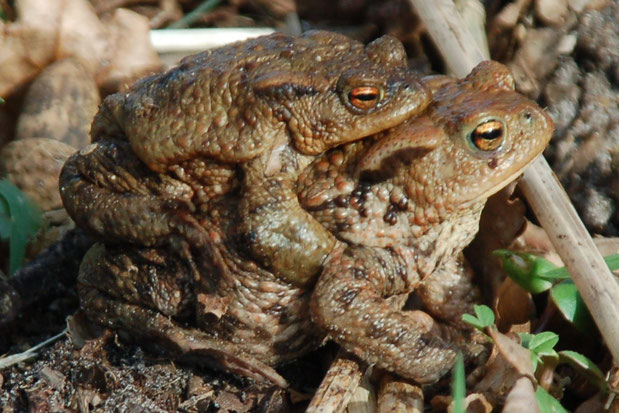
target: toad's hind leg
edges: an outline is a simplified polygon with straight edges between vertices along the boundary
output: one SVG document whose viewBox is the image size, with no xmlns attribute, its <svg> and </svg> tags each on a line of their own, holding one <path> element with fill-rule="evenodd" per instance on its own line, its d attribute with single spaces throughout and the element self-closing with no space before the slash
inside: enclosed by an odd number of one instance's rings
<svg viewBox="0 0 619 413">
<path fill-rule="evenodd" d="M 126 332 L 129 336 L 150 347 L 163 352 L 176 359 L 204 364 L 213 368 L 286 387 L 287 383 L 274 369 L 250 356 L 241 353 L 236 346 L 199 330 L 184 327 L 170 317 L 186 317 L 194 308 L 195 300 L 191 291 L 190 270 L 182 268 L 183 264 L 156 249 L 129 249 L 127 253 L 122 253 L 116 248 L 96 244 L 86 255 L 81 265 L 78 286 L 82 309 L 90 319 L 107 327 Z"/>
<path fill-rule="evenodd" d="M 311 302 L 312 319 L 327 331 L 331 337 L 349 351 L 369 362 L 423 384 L 435 382 L 451 368 L 456 354 L 455 348 L 443 337 L 441 327 L 427 314 L 420 311 L 400 311 L 392 308 L 386 297 L 411 291 L 419 279 L 408 271 L 402 261 L 392 250 L 364 247 L 348 247 L 343 251 L 338 247 L 331 256 L 314 290 Z"/>
<path fill-rule="evenodd" d="M 484 334 L 468 325 L 462 319 L 463 314 L 474 314 L 474 304 L 481 304 L 481 295 L 479 290 L 473 282 L 473 273 L 464 256 L 462 254 L 445 262 L 436 270 L 418 285 L 415 292 L 421 299 L 427 311 L 434 317 L 444 322 L 443 332 L 448 334 L 451 341 L 458 344 L 463 353 L 466 360 L 475 360 L 479 365 L 487 356 L 487 340 Z"/>
<path fill-rule="evenodd" d="M 103 139 L 85 148 L 71 156 L 64 165 L 60 178 L 60 193 L 67 211 L 80 227 L 107 240 L 112 240 L 150 247 L 185 242 L 195 245 L 203 245 L 208 243 L 208 236 L 194 216 L 195 207 L 192 203 L 193 190 L 187 184 L 163 174 L 158 174 L 148 169 L 135 155 L 127 142 Z"/>
</svg>

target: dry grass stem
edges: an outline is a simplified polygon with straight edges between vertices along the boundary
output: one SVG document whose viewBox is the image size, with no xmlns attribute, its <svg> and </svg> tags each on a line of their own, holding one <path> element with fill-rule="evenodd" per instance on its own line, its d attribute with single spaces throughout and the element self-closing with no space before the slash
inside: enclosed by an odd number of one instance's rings
<svg viewBox="0 0 619 413">
<path fill-rule="evenodd" d="M 37 356 L 40 349 L 58 340 L 66 335 L 67 329 L 65 328 L 62 332 L 40 343 L 21 353 L 15 354 L 8 356 L 0 358 L 0 369 L 4 369 L 19 363 L 33 358 Z"/>
<path fill-rule="evenodd" d="M 180 52 L 189 54 L 208 49 L 222 46 L 230 43 L 273 33 L 275 29 L 269 28 L 208 28 L 206 29 L 176 29 L 154 30 L 150 31 L 151 42 L 158 53 L 178 53 Z"/>
<path fill-rule="evenodd" d="M 347 406 L 359 384 L 366 368 L 361 366 L 358 360 L 345 354 L 341 349 L 340 353 L 329 369 L 306 411 L 306 413 L 312 413 L 341 412 Z"/>
</svg>

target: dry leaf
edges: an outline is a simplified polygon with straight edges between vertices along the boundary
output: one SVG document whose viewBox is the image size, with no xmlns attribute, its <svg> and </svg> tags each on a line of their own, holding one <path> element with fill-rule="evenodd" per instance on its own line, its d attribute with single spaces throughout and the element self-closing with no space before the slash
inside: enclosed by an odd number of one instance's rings
<svg viewBox="0 0 619 413">
<path fill-rule="evenodd" d="M 58 188 L 58 181 L 61 169 L 67 158 L 75 152 L 75 148 L 53 139 L 41 138 L 28 138 L 14 141 L 5 146 L 0 153 L 0 169 L 6 177 L 18 187 L 44 211 L 62 208 L 62 204 Z"/>
<path fill-rule="evenodd" d="M 73 57 L 77 58 L 84 63 L 89 70 L 93 73 L 97 72 L 103 59 L 109 51 L 109 43 L 106 37 L 106 28 L 98 18 L 92 5 L 88 2 L 84 0 L 62 0 L 62 5 L 55 4 L 52 6 L 48 5 L 45 7 L 60 7 L 62 10 L 62 16 L 57 33 L 57 40 L 55 60 L 60 60 L 69 57 Z"/>
<path fill-rule="evenodd" d="M 505 276 L 498 259 L 492 255 L 492 251 L 508 247 L 524 229 L 525 223 L 525 207 L 520 199 L 510 199 L 513 186 L 510 185 L 490 198 L 487 202 L 482 213 L 479 232 L 473 241 L 464 252 L 479 281 L 478 285 L 484 289 L 483 293 L 484 297 L 495 297 L 500 286 Z"/>
<path fill-rule="evenodd" d="M 0 20 L 0 96 L 6 98 L 31 79 L 48 64 L 53 60 L 56 42 L 56 31 L 62 11 L 60 7 L 49 7 L 50 2 L 46 0 L 22 0 L 15 3 L 19 18 L 14 22 L 6 23 Z"/>
<path fill-rule="evenodd" d="M 486 365 L 486 375 L 474 388 L 475 392 L 483 393 L 491 404 L 496 406 L 500 402 L 502 398 L 506 396 L 518 379 L 524 376 L 535 382 L 534 374 L 531 359 L 531 352 L 523 347 L 513 339 L 499 332 L 495 328 L 490 328 L 488 332 L 494 341 L 494 346 L 490 357 Z"/>
<path fill-rule="evenodd" d="M 507 331 L 515 324 L 523 324 L 529 321 L 535 313 L 535 307 L 530 293 L 526 291 L 510 278 L 505 278 L 498 291 L 494 304 L 494 308 L 496 316 L 496 324 L 498 329 L 503 332 Z"/>
<path fill-rule="evenodd" d="M 424 410 L 424 396 L 421 387 L 405 380 L 386 373 L 382 378 L 378 398 L 378 413 L 383 413 L 403 411 L 414 413 L 422 413 Z"/>
<path fill-rule="evenodd" d="M 534 413 L 540 411 L 535 396 L 535 389 L 531 380 L 526 377 L 522 377 L 516 381 L 516 382 L 506 398 L 505 405 L 503 409 L 503 413 L 512 413 L 529 412 Z"/>
<path fill-rule="evenodd" d="M 76 57 L 93 73 L 97 73 L 98 84 L 111 92 L 110 85 L 128 84 L 137 78 L 160 67 L 159 60 L 150 43 L 149 32 L 149 24 L 146 18 L 128 10 L 118 9 L 111 20 L 104 23 L 99 20 L 91 4 L 86 0 L 59 0 L 52 2 L 45 0 L 21 0 L 16 3 L 18 19 L 14 22 L 5 23 L 0 20 L 0 96 L 6 98 L 32 79 L 45 67 L 53 61 L 69 57 Z"/>
<path fill-rule="evenodd" d="M 148 20 L 143 16 L 125 9 L 117 9 L 110 20 L 105 22 L 108 30 L 107 38 L 108 42 L 107 47 L 108 51 L 105 61 L 105 65 L 101 66 L 96 78 L 101 90 L 108 91 L 124 90 L 137 79 L 146 75 L 161 70 L 161 63 L 150 42 L 150 28 Z"/>
<path fill-rule="evenodd" d="M 55 139 L 78 149 L 90 144 L 90 125 L 100 102 L 99 93 L 92 74 L 78 59 L 70 58 L 52 63 L 34 80 L 28 89 L 17 124 L 15 139 L 40 137 L 44 138 Z"/>
</svg>

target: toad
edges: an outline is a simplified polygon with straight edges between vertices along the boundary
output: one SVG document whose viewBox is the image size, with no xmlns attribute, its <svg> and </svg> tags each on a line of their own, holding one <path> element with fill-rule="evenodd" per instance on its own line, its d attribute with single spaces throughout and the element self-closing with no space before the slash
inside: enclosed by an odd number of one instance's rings
<svg viewBox="0 0 619 413">
<path fill-rule="evenodd" d="M 518 176 L 545 147 L 552 133 L 552 121 L 537 105 L 513 91 L 513 81 L 506 68 L 495 62 L 484 62 L 462 81 L 436 76 L 423 80 L 435 93 L 424 114 L 374 136 L 331 150 L 316 160 L 298 177 L 296 191 L 300 205 L 337 238 L 315 287 L 294 285 L 243 254 L 244 240 L 237 235 L 236 224 L 241 218 L 240 199 L 247 195 L 235 190 L 213 200 L 209 209 L 190 211 L 209 238 L 202 249 L 190 251 L 192 263 L 180 258 L 167 248 L 100 242 L 88 252 L 80 268 L 79 287 L 82 308 L 91 319 L 170 352 L 182 359 L 195 359 L 235 373 L 283 385 L 287 384 L 272 367 L 291 360 L 319 345 L 326 334 L 364 360 L 422 383 L 434 382 L 452 366 L 456 346 L 468 340 L 459 321 L 461 313 L 469 311 L 477 295 L 464 268 L 461 252 L 477 231 L 479 216 L 486 199 Z M 189 186 L 165 174 L 153 172 L 127 150 L 128 142 L 117 142 L 104 151 L 95 151 L 99 163 L 116 172 L 114 178 L 93 172 L 94 176 L 138 189 L 144 198 L 171 191 L 177 199 Z M 404 311 L 392 307 L 387 298 L 416 290 L 426 310 Z M 298 153 L 289 144 L 282 153 Z"/>
<path fill-rule="evenodd" d="M 311 284 L 335 239 L 298 205 L 294 185 L 300 171 L 317 155 L 328 149 L 384 130 L 423 110 L 430 98 L 428 91 L 408 69 L 404 47 L 393 37 L 385 36 L 365 46 L 340 34 L 315 31 L 297 37 L 275 34 L 234 44 L 184 59 L 178 67 L 138 82 L 128 93 L 116 94 L 106 98 L 94 120 L 91 132 L 93 144 L 68 161 L 60 180 L 63 202 L 68 212 L 80 226 L 107 239 L 151 246 L 172 245 L 185 259 L 190 260 L 189 248 L 200 249 L 208 240 L 208 235 L 195 217 L 195 212 L 210 210 L 213 199 L 232 191 L 242 193 L 237 205 L 241 212 L 237 229 L 239 238 L 243 238 L 249 256 L 280 277 L 300 286 Z M 127 151 L 161 179 L 145 193 L 114 164 L 101 164 L 107 152 Z"/>
</svg>

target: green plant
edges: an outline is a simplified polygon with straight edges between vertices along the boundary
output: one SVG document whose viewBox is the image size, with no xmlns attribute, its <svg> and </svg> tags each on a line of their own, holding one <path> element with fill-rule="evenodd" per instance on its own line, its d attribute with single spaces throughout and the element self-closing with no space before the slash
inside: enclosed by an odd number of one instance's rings
<svg viewBox="0 0 619 413">
<path fill-rule="evenodd" d="M 452 388 L 453 410 L 454 413 L 463 413 L 466 411 L 464 407 L 464 402 L 466 395 L 466 387 L 464 363 L 462 354 L 458 353 L 453 369 L 452 374 Z"/>
<path fill-rule="evenodd" d="M 520 333 L 521 342 L 522 346 L 530 350 L 534 370 L 548 364 L 556 366 L 563 363 L 568 364 L 594 385 L 601 391 L 606 393 L 610 388 L 602 371 L 587 357 L 576 352 L 568 350 L 558 352 L 554 349 L 560 338 L 555 332 L 546 331 L 536 334 Z M 468 314 L 462 315 L 462 320 L 479 330 L 483 332 L 486 328 L 497 328 L 494 324 L 495 318 L 494 314 L 489 307 L 482 305 L 474 306 L 475 315 Z M 559 402 L 539 386 L 535 395 L 541 412 L 547 413 L 556 412 L 566 412 Z"/>
<path fill-rule="evenodd" d="M 524 289 L 533 294 L 549 291 L 549 297 L 554 303 L 565 319 L 572 323 L 578 330 L 586 334 L 596 333 L 594 323 L 576 287 L 571 280 L 566 267 L 558 267 L 547 260 L 534 254 L 504 250 L 497 250 L 492 253 L 499 257 L 506 273 L 511 278 Z M 611 271 L 619 268 L 619 253 L 604 258 Z"/>
<path fill-rule="evenodd" d="M 41 225 L 41 212 L 38 207 L 23 194 L 14 184 L 4 178 L 0 183 L 0 239 L 8 239 L 9 243 L 9 275 L 15 273 L 22 265 L 25 255 L 25 249 L 28 238 L 32 236 L 37 232 Z"/>
</svg>

